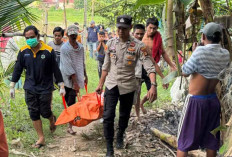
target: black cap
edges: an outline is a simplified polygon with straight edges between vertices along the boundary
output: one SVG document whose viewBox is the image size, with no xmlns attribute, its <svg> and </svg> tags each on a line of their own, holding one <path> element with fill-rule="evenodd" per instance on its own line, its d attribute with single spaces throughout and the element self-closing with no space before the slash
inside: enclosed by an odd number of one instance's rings
<svg viewBox="0 0 232 157">
<path fill-rule="evenodd" d="M 117 22 L 116 26 L 118 27 L 122 27 L 127 28 L 131 27 L 132 23 L 132 17 L 128 15 L 122 15 L 117 17 Z"/>
</svg>

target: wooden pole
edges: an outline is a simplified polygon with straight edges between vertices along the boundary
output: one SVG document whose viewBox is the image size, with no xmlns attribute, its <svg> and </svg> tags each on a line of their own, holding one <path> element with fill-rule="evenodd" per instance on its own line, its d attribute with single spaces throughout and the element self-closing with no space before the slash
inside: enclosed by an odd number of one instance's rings
<svg viewBox="0 0 232 157">
<path fill-rule="evenodd" d="M 45 8 L 45 20 L 44 27 L 45 25 L 45 30 L 44 43 L 46 43 L 46 40 L 48 28 L 48 14 L 47 5 Z"/>
<path fill-rule="evenodd" d="M 92 0 L 92 15 L 91 19 L 94 20 L 94 4 L 95 0 Z"/>
<path fill-rule="evenodd" d="M 87 0 L 84 0 L 84 29 L 83 27 L 84 31 L 84 40 L 83 43 L 86 50 L 87 47 Z"/>
<path fill-rule="evenodd" d="M 65 1 L 67 0 L 63 0 L 63 5 L 64 13 L 64 17 L 65 29 L 67 29 L 67 23 L 66 12 Z"/>
</svg>

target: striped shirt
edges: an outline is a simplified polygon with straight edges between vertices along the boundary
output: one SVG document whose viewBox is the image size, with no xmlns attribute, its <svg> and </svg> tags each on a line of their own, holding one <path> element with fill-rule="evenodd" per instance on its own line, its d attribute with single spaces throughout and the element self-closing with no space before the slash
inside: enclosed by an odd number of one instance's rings
<svg viewBox="0 0 232 157">
<path fill-rule="evenodd" d="M 68 42 L 67 42 L 61 47 L 60 64 L 60 68 L 64 81 L 65 86 L 69 88 L 74 88 L 73 85 L 73 83 L 71 79 L 71 75 L 75 74 L 77 79 L 77 82 L 80 87 L 80 88 L 84 88 L 84 68 L 85 64 L 84 53 L 84 48 L 82 44 L 78 42 L 78 48 L 76 49 L 74 49 L 72 45 Z"/>
<path fill-rule="evenodd" d="M 205 77 L 207 79 L 218 79 L 218 74 L 225 68 L 229 65 L 230 59 L 230 55 L 228 50 L 222 48 L 220 44 L 208 44 L 205 46 L 198 46 L 189 59 L 183 66 L 182 69 L 183 73 L 189 75 L 194 73 L 198 73 Z"/>
</svg>

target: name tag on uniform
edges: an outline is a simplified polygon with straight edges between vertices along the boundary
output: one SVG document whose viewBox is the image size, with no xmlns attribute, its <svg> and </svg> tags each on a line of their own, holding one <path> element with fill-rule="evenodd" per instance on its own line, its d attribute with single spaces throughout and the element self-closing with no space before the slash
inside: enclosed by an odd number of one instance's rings
<svg viewBox="0 0 232 157">
<path fill-rule="evenodd" d="M 31 55 L 29 54 L 24 54 L 24 57 L 29 57 Z"/>
</svg>

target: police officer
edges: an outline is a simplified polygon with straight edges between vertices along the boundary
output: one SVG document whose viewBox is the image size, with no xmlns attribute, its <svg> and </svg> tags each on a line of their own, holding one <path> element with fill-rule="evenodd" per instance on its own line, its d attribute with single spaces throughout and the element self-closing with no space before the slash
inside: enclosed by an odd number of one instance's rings
<svg viewBox="0 0 232 157">
<path fill-rule="evenodd" d="M 106 139 L 107 147 L 107 151 L 106 156 L 110 157 L 114 156 L 113 142 L 114 134 L 114 125 L 115 111 L 118 100 L 120 100 L 120 105 L 119 112 L 120 114 L 119 119 L 116 148 L 120 149 L 123 148 L 123 135 L 127 127 L 133 102 L 134 93 L 136 89 L 135 68 L 137 60 L 140 59 L 149 76 L 153 86 L 151 88 L 148 92 L 147 96 L 152 103 L 157 97 L 156 82 L 156 76 L 155 69 L 151 61 L 146 48 L 144 44 L 130 35 L 130 31 L 132 28 L 132 17 L 127 15 L 123 15 L 118 17 L 117 18 L 117 29 L 119 37 L 116 37 L 108 41 L 107 46 L 107 50 L 105 56 L 104 63 L 102 69 L 102 73 L 100 81 L 98 86 L 95 92 L 101 93 L 103 88 L 104 82 L 106 86 L 105 90 L 104 101 L 104 111 L 103 115 L 104 123 L 104 134 Z"/>
</svg>

